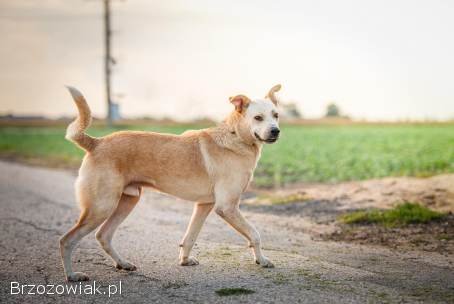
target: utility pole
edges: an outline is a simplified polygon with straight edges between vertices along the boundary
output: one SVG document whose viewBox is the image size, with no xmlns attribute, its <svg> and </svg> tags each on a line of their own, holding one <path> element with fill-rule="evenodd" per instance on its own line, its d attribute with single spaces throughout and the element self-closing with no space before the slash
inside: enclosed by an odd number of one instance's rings
<svg viewBox="0 0 454 304">
<path fill-rule="evenodd" d="M 105 52 L 104 65 L 105 83 L 105 87 L 107 103 L 107 122 L 108 126 L 112 126 L 112 116 L 111 83 L 111 66 L 112 62 L 111 53 L 111 33 L 110 4 L 110 0 L 103 0 L 104 6 L 104 42 Z"/>
</svg>

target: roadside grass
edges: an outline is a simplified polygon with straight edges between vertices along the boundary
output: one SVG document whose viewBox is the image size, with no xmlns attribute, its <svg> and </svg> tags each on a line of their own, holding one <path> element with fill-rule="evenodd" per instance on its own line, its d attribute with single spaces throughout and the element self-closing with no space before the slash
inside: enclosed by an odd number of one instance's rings
<svg viewBox="0 0 454 304">
<path fill-rule="evenodd" d="M 261 159 L 255 172 L 254 184 L 260 187 L 277 187 L 297 182 L 336 182 L 354 180 L 360 180 L 390 176 L 414 176 L 425 177 L 437 174 L 454 172 L 454 124 L 438 125 L 352 125 L 332 126 L 328 125 L 310 126 L 302 126 L 286 125 L 282 126 L 281 139 L 275 144 L 263 147 Z M 0 127 L 0 156 L 13 158 L 38 160 L 43 164 L 61 164 L 65 166 L 77 167 L 83 155 L 83 151 L 64 139 L 65 126 Z M 118 130 L 143 130 L 178 134 L 188 129 L 199 129 L 207 126 L 199 125 L 170 125 L 164 126 L 142 125 L 133 125 L 110 128 L 95 125 L 88 130 L 89 135 L 102 136 Z"/>
<path fill-rule="evenodd" d="M 402 204 L 396 205 L 393 209 L 385 210 L 379 210 L 357 211 L 341 215 L 338 219 L 345 224 L 378 224 L 387 227 L 405 226 L 409 224 L 421 223 L 425 223 L 443 218 L 445 214 L 435 211 L 416 203 L 407 202 Z"/>
<path fill-rule="evenodd" d="M 243 295 L 255 293 L 255 291 L 253 290 L 248 289 L 244 288 L 223 288 L 215 291 L 215 293 L 219 295 L 220 296 L 226 296 Z"/>
</svg>

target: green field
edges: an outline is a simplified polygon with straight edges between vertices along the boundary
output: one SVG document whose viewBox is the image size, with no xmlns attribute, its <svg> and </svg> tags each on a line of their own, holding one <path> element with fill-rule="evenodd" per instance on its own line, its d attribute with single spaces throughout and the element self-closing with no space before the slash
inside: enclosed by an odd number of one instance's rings
<svg viewBox="0 0 454 304">
<path fill-rule="evenodd" d="M 441 173 L 454 172 L 454 125 L 357 125 L 331 126 L 282 126 L 282 137 L 276 144 L 265 146 L 255 176 L 255 184 L 259 186 L 280 186 L 291 183 L 305 181 L 329 182 L 366 179 L 389 176 L 429 176 Z M 4 157 L 16 157 L 32 159 L 52 164 L 66 164 L 76 167 L 84 153 L 64 139 L 65 127 L 0 127 L 0 154 Z M 125 129 L 150 130 L 161 132 L 178 133 L 195 126 L 161 126 L 157 127 L 147 126 L 129 126 Z M 110 133 L 113 129 L 94 127 L 89 130 L 90 135 L 99 136 Z"/>
</svg>

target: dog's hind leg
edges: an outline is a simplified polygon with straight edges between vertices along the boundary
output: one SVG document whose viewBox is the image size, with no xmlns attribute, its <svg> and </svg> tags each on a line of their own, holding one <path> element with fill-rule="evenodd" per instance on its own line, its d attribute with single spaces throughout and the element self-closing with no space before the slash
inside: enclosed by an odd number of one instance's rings
<svg viewBox="0 0 454 304">
<path fill-rule="evenodd" d="M 117 252 L 112 246 L 112 239 L 115 232 L 118 227 L 130 213 L 136 205 L 140 198 L 140 195 L 142 191 L 141 187 L 137 187 L 137 196 L 133 196 L 122 193 L 124 194 L 121 197 L 117 207 L 107 220 L 108 221 L 104 222 L 97 232 L 96 237 L 101 246 L 104 250 L 111 258 L 114 262 L 117 269 L 122 269 L 132 271 L 136 269 L 136 266 L 124 260 Z"/>
<path fill-rule="evenodd" d="M 190 266 L 199 264 L 197 260 L 193 257 L 189 256 L 191 250 L 202 227 L 206 219 L 213 207 L 215 203 L 196 203 L 194 206 L 193 213 L 188 227 L 186 232 L 180 245 L 180 249 L 179 264 L 183 266 Z"/>
<path fill-rule="evenodd" d="M 74 272 L 72 269 L 71 260 L 72 252 L 75 247 L 81 239 L 99 226 L 107 217 L 97 216 L 92 214 L 89 209 L 84 209 L 81 213 L 78 221 L 60 240 L 60 251 L 62 259 L 65 275 L 67 281 L 84 281 L 89 279 L 87 275 L 81 272 Z"/>
<path fill-rule="evenodd" d="M 82 211 L 78 221 L 60 240 L 60 251 L 65 274 L 67 281 L 81 281 L 88 280 L 88 276 L 81 272 L 75 272 L 72 270 L 71 259 L 72 252 L 80 240 L 95 229 L 108 218 L 117 205 L 121 193 L 121 189 L 116 189 L 112 187 L 113 181 L 101 180 L 96 181 L 92 184 L 87 180 L 79 179 L 76 185 L 79 201 L 81 205 Z M 101 188 L 102 192 L 99 191 Z"/>
</svg>

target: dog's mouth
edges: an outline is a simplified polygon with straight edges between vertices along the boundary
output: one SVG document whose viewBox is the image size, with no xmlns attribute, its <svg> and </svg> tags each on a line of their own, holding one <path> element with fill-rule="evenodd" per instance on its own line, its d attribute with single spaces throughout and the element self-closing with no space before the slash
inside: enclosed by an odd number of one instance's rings
<svg viewBox="0 0 454 304">
<path fill-rule="evenodd" d="M 269 143 L 273 143 L 277 141 L 278 137 L 278 136 L 275 137 L 271 137 L 267 139 L 262 139 L 255 131 L 254 133 L 255 137 L 260 141 L 262 142 Z"/>
</svg>

